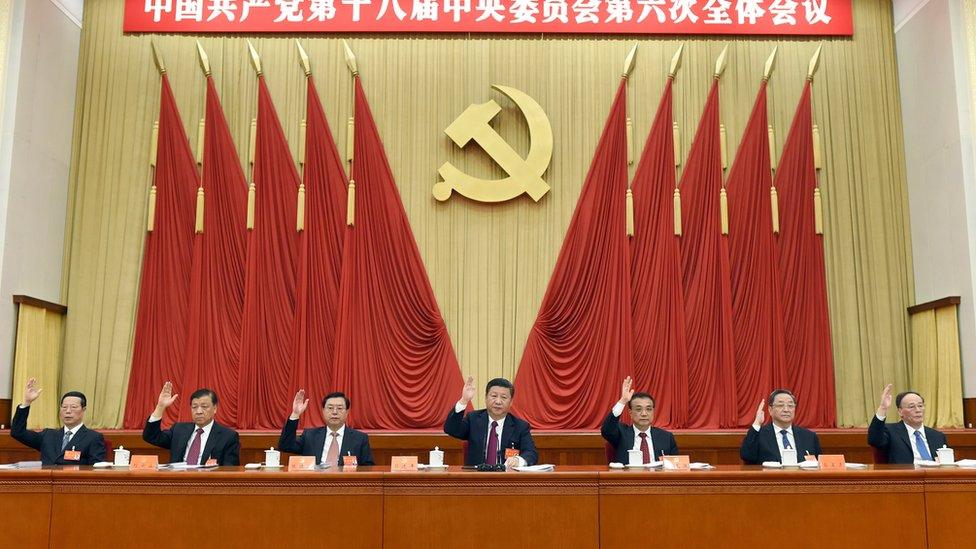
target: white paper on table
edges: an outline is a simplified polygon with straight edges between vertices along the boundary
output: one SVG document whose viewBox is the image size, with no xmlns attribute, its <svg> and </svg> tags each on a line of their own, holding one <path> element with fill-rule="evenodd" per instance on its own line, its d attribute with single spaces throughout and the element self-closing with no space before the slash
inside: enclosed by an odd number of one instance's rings
<svg viewBox="0 0 976 549">
<path fill-rule="evenodd" d="M 538 464 L 540 465 L 526 466 L 517 466 L 512 469 L 521 472 L 548 472 L 553 471 L 555 466 L 552 464 Z"/>
<path fill-rule="evenodd" d="M 10 470 L 17 469 L 17 465 L 15 464 L 0 464 L 0 470 Z"/>
<path fill-rule="evenodd" d="M 976 459 L 963 459 L 955 461 L 955 464 L 960 467 L 976 467 Z"/>
<path fill-rule="evenodd" d="M 761 464 L 761 466 L 767 468 L 782 468 L 783 466 L 780 462 L 776 461 L 766 461 Z"/>
<path fill-rule="evenodd" d="M 866 464 L 850 462 L 846 462 L 848 463 L 845 463 L 845 468 L 850 469 L 867 469 L 868 467 Z"/>
<path fill-rule="evenodd" d="M 703 470 L 714 469 L 714 467 L 708 463 L 700 462 L 693 462 L 689 464 L 689 470 Z"/>
<path fill-rule="evenodd" d="M 939 462 L 932 460 L 926 460 L 916 459 L 913 464 L 917 466 L 928 467 L 939 467 Z"/>
<path fill-rule="evenodd" d="M 21 461 L 15 463 L 15 466 L 20 469 L 42 468 L 42 461 Z"/>
</svg>

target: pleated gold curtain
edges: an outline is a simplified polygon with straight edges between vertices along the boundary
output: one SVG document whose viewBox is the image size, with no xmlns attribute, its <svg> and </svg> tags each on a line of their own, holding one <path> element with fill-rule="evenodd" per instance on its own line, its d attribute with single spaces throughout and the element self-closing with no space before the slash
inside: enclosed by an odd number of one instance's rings
<svg viewBox="0 0 976 549">
<path fill-rule="evenodd" d="M 941 427 L 957 427 L 963 425 L 961 358 L 959 344 L 958 305 L 950 305 L 913 314 L 909 317 L 912 336 L 912 360 L 909 379 L 911 388 L 923 395 L 926 405 L 926 420 L 929 425 Z M 896 413 L 892 410 L 892 420 L 896 420 Z"/>
<path fill-rule="evenodd" d="M 24 303 L 18 304 L 16 347 L 13 369 L 12 394 L 12 414 L 23 401 L 24 390 L 28 379 L 32 377 L 36 378 L 42 391 L 37 400 L 32 403 L 27 428 L 35 429 L 55 426 L 59 425 L 59 408 L 60 404 L 59 379 L 61 368 L 65 315 L 40 307 Z M 0 422 L 9 423 L 9 418 L 0 418 Z"/>
<path fill-rule="evenodd" d="M 727 129 L 729 158 L 737 148 L 766 59 L 774 46 L 780 47 L 777 69 L 769 85 L 769 110 L 779 155 L 817 39 L 632 37 L 363 35 L 349 37 L 404 205 L 463 372 L 483 383 L 494 375 L 513 378 L 567 228 L 608 109 L 624 57 L 635 42 L 640 45 L 628 92 L 635 144 L 645 140 L 674 50 L 684 41 L 687 52 L 675 85 L 674 114 L 680 129 L 680 156 L 686 156 L 720 50 L 730 43 L 729 65 L 721 84 L 721 120 Z M 89 419 L 94 426 L 119 426 L 130 361 L 149 181 L 150 130 L 158 107 L 158 77 L 152 64 L 149 41 L 153 38 L 163 55 L 191 141 L 204 108 L 204 78 L 197 65 L 194 41 L 198 38 L 209 54 L 230 127 L 242 157 L 247 159 L 250 123 L 256 112 L 256 87 L 242 36 L 121 35 L 123 2 L 86 2 L 78 79 L 63 288 L 68 309 L 62 389 L 84 389 L 90 396 Z M 875 407 L 876 394 L 887 380 L 903 386 L 909 382 L 909 329 L 905 308 L 914 302 L 902 136 L 890 1 L 855 1 L 855 38 L 825 40 L 821 67 L 814 85 L 814 119 L 820 128 L 825 161 L 820 176 L 825 199 L 826 259 L 837 380 L 839 425 L 864 425 Z M 541 104 L 551 120 L 555 142 L 553 161 L 545 177 L 553 190 L 538 203 L 524 197 L 500 205 L 480 204 L 458 197 L 439 204 L 430 194 L 444 160 L 477 177 L 499 178 L 505 175 L 475 144 L 460 150 L 442 132 L 470 103 L 495 99 L 504 109 L 492 126 L 523 156 L 529 148 L 529 134 L 515 107 L 489 89 L 491 84 L 509 85 L 526 92 Z M 265 76 L 295 158 L 305 105 L 304 80 L 292 37 L 256 36 L 251 39 L 262 57 Z M 301 37 L 310 57 L 321 98 L 341 152 L 346 153 L 345 124 L 352 110 L 352 83 L 336 36 Z"/>
</svg>

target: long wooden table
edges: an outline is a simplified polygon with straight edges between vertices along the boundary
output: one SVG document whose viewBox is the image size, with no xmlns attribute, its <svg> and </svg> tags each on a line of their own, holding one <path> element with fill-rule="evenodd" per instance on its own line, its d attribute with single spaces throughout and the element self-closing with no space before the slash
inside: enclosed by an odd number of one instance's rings
<svg viewBox="0 0 976 549">
<path fill-rule="evenodd" d="M 292 472 L 222 468 L 216 470 L 140 472 L 63 467 L 28 470 L 0 470 L 0 547 L 82 547 L 95 544 L 116 547 L 258 547 L 423 548 L 456 547 L 608 548 L 660 545 L 680 547 L 761 547 L 784 544 L 794 547 L 964 547 L 976 537 L 976 470 L 955 468 L 924 469 L 887 465 L 856 471 L 765 470 L 759 467 L 721 466 L 712 471 L 656 471 L 612 470 L 602 466 L 566 466 L 549 473 L 484 473 L 462 470 L 391 473 L 387 467 L 363 467 L 353 471 Z"/>
</svg>

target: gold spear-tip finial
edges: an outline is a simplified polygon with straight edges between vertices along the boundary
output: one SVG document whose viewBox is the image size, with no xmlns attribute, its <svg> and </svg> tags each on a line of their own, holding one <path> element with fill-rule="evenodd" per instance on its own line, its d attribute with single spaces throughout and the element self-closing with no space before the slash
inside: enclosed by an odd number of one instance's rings
<svg viewBox="0 0 976 549">
<path fill-rule="evenodd" d="M 350 47 L 344 38 L 342 41 L 346 63 L 353 76 L 358 76 L 358 68 L 356 58 Z"/>
<path fill-rule="evenodd" d="M 296 38 L 295 42 L 298 50 L 300 63 L 306 76 L 307 77 L 311 76 L 310 61 L 309 57 L 299 41 Z"/>
<path fill-rule="evenodd" d="M 678 71 L 680 69 L 683 53 L 684 44 L 682 42 L 679 47 L 674 54 L 672 58 L 668 75 L 668 78 L 673 79 L 675 78 Z"/>
<path fill-rule="evenodd" d="M 822 43 L 817 49 L 814 54 L 809 64 L 807 76 L 808 80 L 812 81 L 819 67 L 819 63 L 823 45 Z"/>
<path fill-rule="evenodd" d="M 727 64 L 727 59 L 728 45 L 722 51 L 718 58 L 716 62 L 715 69 L 713 75 L 714 79 L 720 79 L 726 68 Z"/>
<path fill-rule="evenodd" d="M 210 77 L 212 73 L 210 64 L 209 59 L 201 44 L 198 39 L 196 42 L 200 66 L 206 77 Z"/>
<path fill-rule="evenodd" d="M 635 60 L 636 51 L 638 46 L 635 44 L 628 53 L 624 60 L 623 71 L 621 77 L 626 79 L 628 78 L 633 69 Z"/>
<path fill-rule="evenodd" d="M 778 50 L 778 46 L 776 46 L 768 58 L 765 64 L 763 78 L 761 79 L 765 82 L 768 82 L 775 67 L 775 62 Z"/>
<path fill-rule="evenodd" d="M 151 40 L 150 42 L 154 63 L 160 75 L 166 74 L 166 70 L 164 62 L 160 52 L 156 46 L 154 41 Z"/>
<path fill-rule="evenodd" d="M 257 51 L 254 47 L 250 40 L 246 40 L 249 51 L 252 64 L 256 72 L 256 75 L 260 77 L 263 73 L 260 58 Z"/>
</svg>

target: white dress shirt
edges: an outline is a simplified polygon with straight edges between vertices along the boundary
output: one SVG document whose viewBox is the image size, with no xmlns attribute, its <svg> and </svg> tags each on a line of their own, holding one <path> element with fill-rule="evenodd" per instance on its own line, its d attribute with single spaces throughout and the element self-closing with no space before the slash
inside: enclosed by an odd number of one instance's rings
<svg viewBox="0 0 976 549">
<path fill-rule="evenodd" d="M 787 432 L 787 436 L 791 449 L 797 452 L 797 448 L 792 428 L 792 425 L 784 427 L 778 426 L 774 423 L 772 425 L 774 431 L 774 435 L 781 458 L 782 459 L 783 450 L 785 449 L 781 432 L 784 428 Z M 798 460 L 802 461 L 802 456 L 798 455 Z"/>
<path fill-rule="evenodd" d="M 70 429 L 65 426 L 63 429 L 63 435 L 71 432 L 71 436 L 68 441 L 68 445 L 65 448 L 65 450 L 70 450 L 73 448 L 72 444 L 74 437 L 83 426 L 83 423 L 80 423 L 74 427 L 75 428 Z"/>
<path fill-rule="evenodd" d="M 908 438 L 914 455 L 914 459 L 923 459 L 920 454 L 916 441 L 915 432 L 918 432 L 928 448 L 928 442 L 925 434 L 924 427 L 916 429 L 905 423 L 908 434 Z M 933 455 L 930 459 L 934 459 Z"/>
<path fill-rule="evenodd" d="M 202 427 L 203 432 L 200 436 L 200 448 L 199 461 L 196 463 L 188 463 L 188 465 L 201 465 L 200 461 L 202 461 L 204 456 L 204 452 L 214 421 L 212 420 L 208 424 Z M 194 439 L 197 435 L 196 431 L 199 427 L 194 424 L 193 427 L 193 432 L 187 444 L 187 447 L 184 453 L 183 460 L 186 463 L 189 451 Z"/>
<path fill-rule="evenodd" d="M 326 463 L 326 459 L 330 448 L 333 443 L 338 444 L 336 456 L 340 456 L 342 442 L 344 434 L 345 424 L 336 431 L 337 435 L 333 437 L 333 432 L 331 428 L 326 427 L 326 440 L 323 446 L 323 452 L 319 459 L 322 464 Z"/>
</svg>

